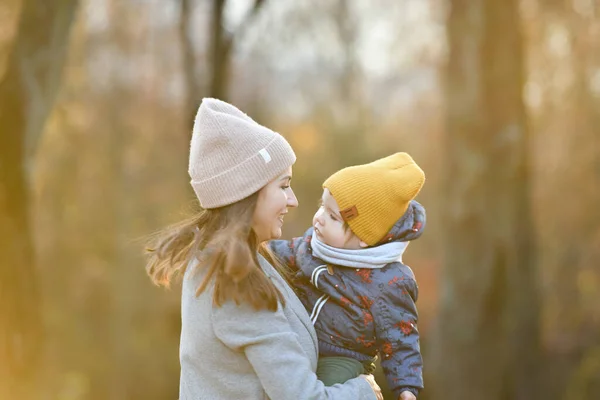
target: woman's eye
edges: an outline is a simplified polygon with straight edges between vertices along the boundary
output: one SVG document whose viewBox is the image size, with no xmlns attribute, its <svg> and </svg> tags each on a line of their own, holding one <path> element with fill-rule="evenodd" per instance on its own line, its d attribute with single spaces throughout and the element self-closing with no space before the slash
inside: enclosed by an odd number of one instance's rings
<svg viewBox="0 0 600 400">
<path fill-rule="evenodd" d="M 291 187 L 289 186 L 291 185 L 287 185 L 280 187 L 285 190 Z"/>
</svg>

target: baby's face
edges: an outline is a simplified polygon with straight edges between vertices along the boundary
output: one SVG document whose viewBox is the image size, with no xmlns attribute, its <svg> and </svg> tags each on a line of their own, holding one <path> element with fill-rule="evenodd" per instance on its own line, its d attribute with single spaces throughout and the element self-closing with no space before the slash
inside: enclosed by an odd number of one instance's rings
<svg viewBox="0 0 600 400">
<path fill-rule="evenodd" d="M 314 233 L 320 241 L 332 247 L 348 249 L 358 249 L 368 246 L 356 236 L 349 227 L 344 230 L 344 221 L 341 216 L 339 210 L 339 206 L 327 188 L 324 188 L 320 206 L 313 218 Z"/>
</svg>

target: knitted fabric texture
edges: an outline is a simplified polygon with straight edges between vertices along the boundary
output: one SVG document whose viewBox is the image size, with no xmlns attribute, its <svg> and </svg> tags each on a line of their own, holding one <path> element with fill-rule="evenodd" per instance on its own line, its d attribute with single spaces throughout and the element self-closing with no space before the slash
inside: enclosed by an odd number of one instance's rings
<svg viewBox="0 0 600 400">
<path fill-rule="evenodd" d="M 415 198 L 421 189 L 425 181 L 425 176 L 422 170 L 407 153 L 397 153 L 368 164 L 348 167 L 336 172 L 324 182 L 323 187 L 329 189 L 340 209 L 340 213 L 355 235 L 370 246 L 378 244 L 385 236 L 397 220 L 405 213 L 411 200 Z"/>
<path fill-rule="evenodd" d="M 191 178 L 191 184 L 203 208 L 207 209 L 216 208 L 232 204 L 249 196 L 259 190 L 296 162 L 296 157 L 289 143 L 279 134 L 259 124 L 231 104 L 213 98 L 204 98 L 196 115 L 190 149 L 189 167 L 188 171 Z"/>
</svg>

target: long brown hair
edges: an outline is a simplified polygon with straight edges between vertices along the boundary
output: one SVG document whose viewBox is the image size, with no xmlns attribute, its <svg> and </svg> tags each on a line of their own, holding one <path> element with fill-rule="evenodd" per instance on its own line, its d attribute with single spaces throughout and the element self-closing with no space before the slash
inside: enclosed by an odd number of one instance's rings
<svg viewBox="0 0 600 400">
<path fill-rule="evenodd" d="M 238 305 L 244 303 L 251 305 L 256 310 L 266 309 L 276 311 L 278 302 L 285 304 L 283 296 L 261 269 L 258 262 L 257 253 L 262 255 L 287 279 L 289 273 L 263 242 L 259 244 L 256 235 L 252 229 L 252 221 L 258 198 L 258 192 L 246 198 L 230 205 L 214 209 L 202 210 L 193 217 L 158 232 L 150 237 L 146 251 L 149 257 L 145 270 L 155 284 L 168 287 L 173 280 L 184 273 L 191 260 L 198 258 L 197 268 L 208 269 L 195 295 L 202 293 L 214 278 L 213 302 L 217 307 L 228 301 L 233 301 Z"/>
</svg>

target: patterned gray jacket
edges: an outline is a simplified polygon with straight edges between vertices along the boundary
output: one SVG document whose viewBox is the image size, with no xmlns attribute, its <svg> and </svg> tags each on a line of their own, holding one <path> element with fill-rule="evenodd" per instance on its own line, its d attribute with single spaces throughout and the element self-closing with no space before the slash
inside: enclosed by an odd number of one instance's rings
<svg viewBox="0 0 600 400">
<path fill-rule="evenodd" d="M 314 256 L 311 244 L 313 230 L 311 226 L 303 236 L 289 240 L 276 240 L 269 243 L 271 250 L 294 271 L 293 282 L 300 299 L 310 314 L 319 339 L 319 352 L 321 356 L 342 356 L 354 358 L 361 362 L 368 362 L 378 355 L 390 388 L 397 398 L 405 389 L 417 394 L 423 388 L 422 365 L 417 324 L 418 317 L 416 305 L 418 294 L 418 287 L 412 270 L 401 262 L 394 262 L 377 269 L 353 268 L 329 264 Z M 406 242 L 416 239 L 423 233 L 426 217 L 425 210 L 418 202 L 412 201 L 404 215 L 395 223 L 385 240 Z"/>
</svg>

